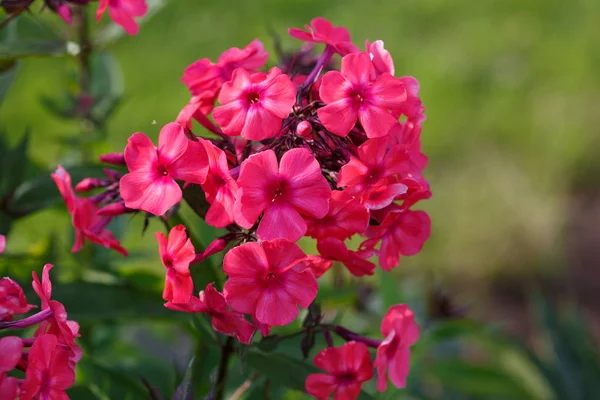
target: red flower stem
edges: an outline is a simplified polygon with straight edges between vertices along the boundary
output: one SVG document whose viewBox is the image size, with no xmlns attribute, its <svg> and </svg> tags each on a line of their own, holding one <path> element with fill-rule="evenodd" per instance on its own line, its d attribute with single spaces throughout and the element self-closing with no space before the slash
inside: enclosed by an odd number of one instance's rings
<svg viewBox="0 0 600 400">
<path fill-rule="evenodd" d="M 339 325 L 334 325 L 333 329 L 336 334 L 342 338 L 347 341 L 354 341 L 361 342 L 372 348 L 376 348 L 380 346 L 383 341 L 382 340 L 366 338 Z"/>
<path fill-rule="evenodd" d="M 37 324 L 47 319 L 53 315 L 51 310 L 48 308 L 41 311 L 31 316 L 21 320 L 5 322 L 0 322 L 0 329 L 13 328 L 17 329 L 21 329 L 29 327 Z"/>
<path fill-rule="evenodd" d="M 317 61 L 313 69 L 307 77 L 306 79 L 298 90 L 298 98 L 301 99 L 306 93 L 316 80 L 323 69 L 331 59 L 335 51 L 333 47 L 327 45 L 324 51 Z"/>
<path fill-rule="evenodd" d="M 334 345 L 332 337 L 330 331 L 328 327 L 324 327 L 322 332 L 324 336 L 326 342 L 329 348 L 330 347 L 334 347 Z"/>
</svg>

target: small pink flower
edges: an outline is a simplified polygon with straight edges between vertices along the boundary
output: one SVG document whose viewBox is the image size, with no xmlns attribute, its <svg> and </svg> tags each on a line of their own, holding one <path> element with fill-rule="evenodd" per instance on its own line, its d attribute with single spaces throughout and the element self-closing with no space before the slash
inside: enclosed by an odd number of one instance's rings
<svg viewBox="0 0 600 400">
<path fill-rule="evenodd" d="M 106 227 L 111 221 L 110 217 L 102 216 L 98 214 L 99 208 L 91 199 L 77 197 L 74 193 L 69 173 L 60 165 L 55 172 L 51 176 L 65 201 L 68 210 L 72 217 L 72 223 L 75 230 L 75 242 L 71 252 L 78 252 L 87 240 L 105 247 L 113 249 L 126 256 L 128 255 L 127 250 L 122 247 L 119 242 Z"/>
<path fill-rule="evenodd" d="M 206 215 L 205 220 L 207 224 L 214 226 L 218 228 L 223 228 L 234 222 L 234 214 L 233 212 L 235 200 L 238 190 L 238 185 L 231 175 L 229 168 L 226 154 L 220 149 L 216 147 L 209 141 L 202 141 L 208 155 L 209 170 L 206 181 L 201 186 L 205 194 L 207 200 L 211 205 Z"/>
<path fill-rule="evenodd" d="M 259 322 L 270 325 L 279 326 L 287 325 L 295 319 L 299 312 L 298 306 L 306 309 L 316 297 L 318 286 L 316 279 L 309 270 L 298 271 L 292 267 L 306 256 L 297 245 L 284 239 L 279 239 L 260 243 L 250 242 L 233 248 L 224 257 L 224 271 L 229 277 L 224 286 L 224 295 L 227 302 L 233 309 L 239 312 L 253 315 Z"/>
<path fill-rule="evenodd" d="M 295 242 L 306 233 L 307 225 L 304 218 L 323 218 L 327 213 L 331 190 L 329 185 L 321 173 L 320 165 L 308 150 L 297 148 L 288 151 L 284 154 L 278 166 L 276 155 L 271 149 L 251 156 L 242 164 L 238 183 L 240 187 L 234 210 L 236 222 L 241 226 L 247 229 L 253 225 L 264 210 L 264 215 L 258 227 L 257 234 L 263 241 L 282 237 Z"/>
<path fill-rule="evenodd" d="M 198 298 L 192 296 L 187 304 L 175 304 L 169 301 L 165 306 L 170 309 L 186 312 L 198 312 L 205 313 L 211 316 L 213 329 L 218 332 L 235 337 L 239 341 L 245 344 L 249 344 L 256 329 L 242 314 L 228 309 L 224 296 L 213 287 L 213 283 L 206 285 L 206 289 L 200 292 Z"/>
<path fill-rule="evenodd" d="M 147 13 L 148 9 L 145 0 L 99 0 L 99 6 L 96 15 L 96 22 L 99 22 L 106 8 L 108 7 L 110 16 L 113 21 L 120 26 L 130 35 L 134 35 L 138 33 L 139 27 L 134 17 L 141 17 Z"/>
<path fill-rule="evenodd" d="M 377 371 L 377 389 L 381 392 L 385 391 L 387 387 L 387 377 L 388 375 L 393 385 L 399 388 L 405 388 L 410 365 L 410 352 L 409 347 L 418 341 L 419 329 L 414 320 L 414 313 L 410 310 L 406 304 L 391 306 L 381 323 L 381 333 L 385 338 L 377 350 L 375 364 Z"/>
<path fill-rule="evenodd" d="M 297 39 L 309 42 L 322 43 L 330 46 L 343 56 L 349 53 L 359 52 L 358 48 L 351 42 L 350 34 L 347 29 L 343 27 L 334 27 L 331 22 L 321 17 L 317 17 L 312 20 L 310 25 L 305 25 L 306 31 L 296 28 L 289 28 L 288 31 L 291 36 Z"/>
<path fill-rule="evenodd" d="M 269 71 L 268 75 L 261 73 L 249 74 L 245 69 L 239 68 L 233 72 L 232 79 L 224 84 L 219 95 L 219 101 L 222 105 L 216 108 L 213 112 L 214 121 L 221 126 L 224 133 L 231 136 L 240 135 L 246 139 L 259 141 L 273 137 L 279 133 L 283 119 L 287 117 L 291 111 L 296 99 L 296 88 L 290 79 L 288 75 L 282 74 L 278 68 L 274 67 Z"/>
<path fill-rule="evenodd" d="M 212 110 L 212 106 L 223 84 L 231 79 L 233 71 L 238 68 L 242 68 L 252 73 L 263 66 L 268 58 L 268 54 L 265 50 L 263 45 L 259 40 L 255 39 L 243 49 L 235 48 L 231 48 L 222 53 L 219 57 L 217 63 L 212 63 L 209 59 L 205 58 L 197 61 L 188 66 L 185 71 L 181 80 L 189 89 L 193 96 L 202 96 L 207 99 L 206 104 L 210 104 L 210 108 L 203 114 L 207 114 Z"/>
<path fill-rule="evenodd" d="M 373 275 L 376 267 L 374 263 L 365 260 L 371 256 L 371 252 L 357 252 L 349 250 L 347 248 L 343 241 L 332 237 L 321 239 L 317 242 L 317 249 L 322 257 L 327 260 L 338 261 L 344 264 L 351 274 L 358 277 L 366 275 Z"/>
<path fill-rule="evenodd" d="M 382 40 L 378 40 L 372 43 L 366 40 L 366 52 L 370 55 L 373 68 L 374 75 L 370 76 L 373 80 L 378 76 L 384 73 L 394 76 L 395 70 L 394 63 L 392 58 L 389 52 L 384 47 L 384 43 Z"/>
<path fill-rule="evenodd" d="M 327 215 L 320 219 L 307 220 L 308 229 L 306 234 L 317 239 L 331 237 L 343 240 L 351 237 L 356 233 L 363 233 L 367 228 L 369 221 L 369 210 L 356 199 L 344 191 L 334 190 L 332 194 Z"/>
<path fill-rule="evenodd" d="M 328 400 L 333 391 L 335 400 L 355 400 L 359 395 L 363 383 L 370 380 L 374 376 L 373 366 L 368 348 L 365 344 L 360 342 L 351 341 L 338 348 L 332 347 L 324 348 L 314 359 L 314 364 L 321 369 L 328 373 L 322 373 L 312 374 L 307 377 L 305 385 L 308 393 L 318 399 Z"/>
<path fill-rule="evenodd" d="M 182 199 L 182 191 L 175 179 L 182 180 L 191 183 L 200 184 L 205 182 L 208 169 L 208 163 L 206 151 L 202 144 L 187 139 L 182 127 L 176 123 L 169 123 L 162 128 L 159 137 L 159 145 L 157 149 L 145 134 L 138 132 L 131 136 L 125 149 L 125 159 L 130 172 L 122 177 L 120 181 L 121 196 L 125 202 L 126 207 L 146 211 L 156 215 L 161 215 Z"/>
<path fill-rule="evenodd" d="M 398 122 L 393 113 L 398 113 L 407 97 L 406 90 L 401 80 L 395 78 L 388 73 L 383 73 L 372 81 L 373 67 L 368 53 L 359 53 L 345 55 L 342 61 L 341 72 L 331 71 L 324 75 L 319 92 L 321 99 L 327 105 L 318 110 L 319 119 L 329 131 L 344 138 L 359 120 L 368 138 L 386 136 Z"/>
<path fill-rule="evenodd" d="M 431 223 L 429 216 L 423 211 L 405 211 L 394 208 L 391 211 L 387 212 L 380 225 L 369 229 L 366 234 L 371 238 L 361 244 L 361 249 L 373 249 L 380 240 L 382 245 L 378 251 L 379 257 L 379 264 L 384 271 L 389 271 L 397 266 L 400 261 L 400 255 L 408 256 L 416 254 L 421 250 L 426 240 L 430 237 Z"/>
<path fill-rule="evenodd" d="M 11 320 L 12 316 L 22 314 L 27 312 L 36 306 L 28 304 L 22 289 L 17 283 L 8 277 L 0 278 L 0 322 Z"/>
<path fill-rule="evenodd" d="M 28 360 L 29 364 L 26 371 L 26 377 L 22 387 L 21 400 L 46 399 L 61 400 L 65 400 L 69 399 L 65 391 L 74 383 L 75 379 L 74 371 L 70 364 L 68 353 L 60 346 L 56 336 L 49 334 L 45 334 L 38 337 L 29 351 Z"/>
<path fill-rule="evenodd" d="M 360 202 L 370 209 L 381 209 L 391 204 L 395 198 L 407 192 L 407 186 L 399 182 L 399 177 L 419 169 L 411 160 L 411 154 L 405 146 L 399 145 L 389 146 L 386 138 L 369 139 L 358 148 L 358 158 L 354 157 L 345 165 L 341 168 L 338 178 L 338 187 L 345 187 L 345 191 L 359 198 Z"/>
<path fill-rule="evenodd" d="M 195 251 L 190 239 L 187 237 L 185 226 L 179 225 L 172 228 L 167 239 L 164 234 L 156 231 L 155 236 L 159 244 L 159 249 L 162 262 L 167 271 L 163 295 L 163 299 L 170 301 L 176 304 L 183 304 L 188 303 L 193 291 L 193 283 L 189 269 L 189 264 L 195 259 Z"/>
</svg>

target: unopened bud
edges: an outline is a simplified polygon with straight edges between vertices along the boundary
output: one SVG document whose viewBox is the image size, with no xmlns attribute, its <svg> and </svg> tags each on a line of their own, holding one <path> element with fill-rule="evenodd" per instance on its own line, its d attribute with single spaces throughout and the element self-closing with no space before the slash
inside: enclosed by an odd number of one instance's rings
<svg viewBox="0 0 600 400">
<path fill-rule="evenodd" d="M 123 202 L 119 202 L 111 204 L 101 208 L 97 211 L 97 215 L 104 216 L 111 216 L 109 217 L 121 215 L 126 213 L 130 213 L 136 211 L 131 209 L 127 208 Z"/>
<path fill-rule="evenodd" d="M 85 178 L 75 186 L 75 190 L 78 192 L 86 192 L 96 188 L 108 186 L 107 185 L 111 183 L 103 179 L 95 178 Z"/>
<path fill-rule="evenodd" d="M 104 154 L 99 157 L 99 158 L 101 162 L 116 165 L 126 165 L 124 155 L 123 153 L 107 153 L 109 154 Z"/>
<path fill-rule="evenodd" d="M 299 136 L 304 137 L 305 137 L 309 136 L 312 132 L 312 127 L 311 125 L 308 121 L 304 120 L 299 123 L 296 128 L 296 132 Z"/>
<path fill-rule="evenodd" d="M 224 250 L 228 243 L 228 241 L 222 238 L 217 238 L 207 246 L 207 247 L 202 253 L 196 254 L 195 258 L 191 264 L 202 262 L 205 259 L 215 254 Z"/>
<path fill-rule="evenodd" d="M 123 175 L 121 172 L 108 168 L 104 168 L 104 172 L 107 177 L 108 177 L 113 181 L 119 181 Z"/>
</svg>

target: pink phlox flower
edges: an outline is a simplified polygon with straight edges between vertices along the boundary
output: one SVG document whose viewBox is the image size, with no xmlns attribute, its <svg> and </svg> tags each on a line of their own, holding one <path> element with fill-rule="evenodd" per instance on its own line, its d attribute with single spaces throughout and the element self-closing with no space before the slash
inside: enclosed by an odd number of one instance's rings
<svg viewBox="0 0 600 400">
<path fill-rule="evenodd" d="M 111 217 L 98 215 L 99 206 L 90 199 L 77 197 L 73 191 L 70 174 L 61 166 L 58 166 L 57 170 L 51 176 L 65 201 L 68 210 L 72 218 L 72 223 L 75 230 L 75 242 L 72 248 L 72 252 L 78 252 L 88 239 L 92 242 L 117 251 L 127 257 L 128 251 L 122 247 L 120 243 L 106 227 L 111 221 Z"/>
<path fill-rule="evenodd" d="M 207 101 L 210 105 L 210 109 L 204 114 L 208 114 L 223 84 L 231 79 L 234 70 L 238 68 L 242 68 L 250 72 L 252 72 L 262 67 L 268 58 L 268 54 L 265 50 L 263 44 L 257 39 L 255 39 L 243 49 L 235 48 L 231 48 L 222 53 L 219 57 L 217 63 L 212 63 L 209 59 L 205 58 L 197 61 L 188 66 L 185 71 L 181 80 L 189 89 L 193 96 L 205 96 L 206 99 L 212 98 L 212 102 Z"/>
<path fill-rule="evenodd" d="M 363 233 L 367 228 L 369 221 L 369 210 L 355 198 L 345 191 L 335 190 L 332 193 L 328 213 L 323 218 L 307 220 L 307 235 L 317 239 L 331 237 L 343 240 L 351 237 L 356 233 Z"/>
<path fill-rule="evenodd" d="M 338 187 L 345 187 L 344 191 L 359 198 L 360 202 L 372 210 L 381 209 L 391 204 L 395 198 L 407 192 L 407 186 L 399 181 L 400 177 L 421 169 L 411 160 L 412 153 L 403 145 L 388 145 L 388 138 L 369 139 L 358 148 L 358 158 L 354 157 L 345 165 L 341 168 L 338 178 Z"/>
<path fill-rule="evenodd" d="M 384 47 L 384 43 L 382 40 L 378 40 L 372 43 L 366 40 L 366 52 L 369 53 L 373 67 L 371 79 L 375 80 L 374 79 L 378 76 L 384 73 L 387 73 L 394 76 L 395 72 L 394 62 L 389 52 Z"/>
<path fill-rule="evenodd" d="M 74 369 L 70 362 L 68 353 L 61 346 L 56 336 L 51 334 L 45 334 L 38 337 L 35 341 L 29 352 L 28 359 L 29 364 L 26 371 L 26 377 L 22 387 L 21 400 L 45 399 L 62 400 L 68 400 L 69 398 L 65 391 L 74 383 L 75 379 Z"/>
<path fill-rule="evenodd" d="M 257 73 L 250 75 L 245 69 L 239 68 L 233 72 L 232 79 L 224 84 L 219 95 L 220 106 L 213 111 L 213 116 L 216 123 L 220 125 L 224 133 L 231 136 L 240 135 L 246 139 L 258 141 L 274 137 L 278 134 L 281 128 L 283 119 L 289 115 L 296 100 L 296 88 L 287 74 L 282 74 L 278 68 L 272 67 L 267 75 L 263 73 Z"/>
<path fill-rule="evenodd" d="M 205 194 L 207 202 L 211 204 L 205 217 L 206 223 L 221 229 L 234 222 L 234 214 L 233 212 L 235 200 L 238 190 L 238 185 L 231 175 L 228 165 L 227 157 L 224 151 L 218 148 L 208 141 L 204 140 L 202 142 L 206 149 L 208 156 L 209 169 L 206 181 L 201 186 Z"/>
<path fill-rule="evenodd" d="M 224 271 L 229 277 L 224 286 L 224 295 L 227 302 L 233 309 L 239 312 L 253 315 L 256 320 L 264 324 L 279 326 L 287 325 L 295 319 L 299 312 L 298 306 L 306 309 L 316 297 L 318 286 L 316 279 L 310 270 L 305 269 L 300 271 L 293 268 L 296 263 L 306 256 L 297 245 L 284 239 L 277 239 L 272 241 L 266 241 L 261 243 L 251 242 L 233 248 L 224 257 Z"/>
<path fill-rule="evenodd" d="M 372 379 L 374 372 L 372 363 L 368 348 L 364 343 L 352 341 L 349 341 L 339 348 L 333 347 L 326 348 L 317 354 L 313 361 L 316 366 L 327 373 L 310 374 L 307 378 L 305 384 L 308 393 L 318 399 L 327 400 L 333 392 L 335 400 L 355 400 L 359 395 L 363 383 Z"/>
<path fill-rule="evenodd" d="M 407 97 L 406 89 L 402 81 L 387 73 L 383 73 L 374 80 L 370 79 L 374 69 L 368 53 L 356 53 L 343 56 L 341 71 L 330 71 L 325 74 L 319 91 L 320 98 L 326 105 L 317 111 L 321 123 L 331 132 L 345 138 L 355 125 L 358 120 L 369 138 L 381 137 L 388 134 L 392 128 L 398 124 L 398 119 L 393 113 L 399 114 L 402 107 Z"/>
<path fill-rule="evenodd" d="M 235 221 L 241 226 L 247 229 L 253 226 L 260 214 L 265 211 L 258 227 L 257 234 L 263 240 L 284 238 L 295 242 L 307 232 L 307 225 L 304 218 L 322 218 L 327 214 L 331 195 L 331 188 L 321 173 L 320 165 L 308 150 L 298 148 L 287 151 L 278 165 L 274 150 L 267 150 L 251 156 L 242 164 L 238 181 L 239 189 L 234 208 Z"/>
<path fill-rule="evenodd" d="M 192 97 L 190 101 L 182 108 L 175 121 L 183 127 L 189 133 L 192 129 L 192 119 L 196 119 L 200 124 L 204 126 L 206 122 L 206 116 L 212 111 L 216 97 L 212 98 L 206 96 L 204 94 Z M 208 130 L 211 127 L 206 127 Z"/>
<path fill-rule="evenodd" d="M 4 400 L 15 400 L 19 398 L 20 386 L 20 382 L 17 378 L 9 376 L 4 373 L 0 372 L 0 397 Z"/>
<path fill-rule="evenodd" d="M 22 357 L 23 343 L 20 337 L 14 336 L 8 336 L 0 338 L 0 373 L 6 372 L 10 371 L 16 367 Z"/>
<path fill-rule="evenodd" d="M 17 283 L 8 277 L 0 278 L 0 322 L 11 320 L 12 316 L 22 314 L 27 312 L 36 306 L 28 304 L 22 289 Z"/>
<path fill-rule="evenodd" d="M 376 267 L 374 263 L 366 260 L 372 253 L 366 250 L 365 252 L 348 250 L 344 242 L 338 239 L 331 237 L 327 238 L 319 239 L 317 243 L 317 249 L 323 259 L 341 262 L 349 271 L 353 275 L 359 277 L 366 275 L 373 275 Z"/>
<path fill-rule="evenodd" d="M 99 0 L 99 4 L 96 15 L 96 21 L 99 22 L 106 8 L 108 8 L 110 17 L 115 23 L 119 25 L 130 35 L 134 35 L 138 33 L 139 27 L 134 18 L 144 16 L 148 10 L 145 0 Z"/>
<path fill-rule="evenodd" d="M 406 76 L 398 78 L 403 84 L 407 92 L 407 98 L 398 111 L 401 115 L 405 115 L 410 120 L 420 124 L 425 118 L 424 111 L 425 109 L 419 96 L 418 95 L 420 88 L 418 81 L 413 76 Z"/>
<path fill-rule="evenodd" d="M 54 266 L 50 264 L 47 264 L 43 267 L 41 283 L 36 272 L 32 272 L 33 281 L 32 286 L 42 303 L 42 310 L 49 309 L 52 311 L 52 317 L 40 323 L 35 333 L 36 338 L 50 333 L 58 339 L 59 344 L 68 350 L 68 355 L 73 365 L 81 358 L 82 353 L 81 349 L 74 341 L 75 337 L 79 337 L 79 326 L 77 322 L 68 319 L 67 313 L 63 304 L 55 300 L 51 300 L 52 290 L 52 284 L 49 276 L 49 272 Z"/>
<path fill-rule="evenodd" d="M 193 282 L 189 270 L 189 266 L 195 257 L 195 249 L 186 233 L 186 229 L 184 225 L 178 225 L 172 228 L 167 239 L 164 234 L 156 231 L 155 236 L 159 244 L 159 250 L 162 262 L 167 271 L 166 276 L 163 294 L 163 299 L 170 301 L 176 304 L 184 304 L 188 303 L 193 291 Z"/>
<path fill-rule="evenodd" d="M 321 17 L 318 17 L 311 20 L 311 25 L 305 25 L 306 32 L 298 28 L 289 28 L 288 31 L 291 36 L 297 39 L 309 42 L 322 43 L 330 46 L 343 56 L 349 53 L 359 52 L 358 48 L 351 42 L 351 38 L 347 29 L 343 27 L 336 27 L 331 24 L 331 22 Z"/>
<path fill-rule="evenodd" d="M 378 251 L 379 264 L 383 270 L 389 271 L 397 266 L 400 261 L 400 255 L 409 256 L 417 254 L 422 248 L 427 239 L 429 238 L 431 229 L 431 222 L 428 214 L 423 211 L 419 211 L 403 210 L 396 206 L 390 206 L 390 211 L 385 210 L 385 216 L 379 226 L 370 227 L 367 231 L 367 235 L 370 239 L 363 242 L 360 246 L 361 250 L 373 249 L 381 241 L 381 245 Z"/>
<path fill-rule="evenodd" d="M 378 348 L 376 353 L 375 366 L 377 370 L 377 389 L 381 392 L 385 391 L 387 387 L 387 377 L 388 375 L 393 385 L 399 388 L 405 388 L 410 365 L 410 352 L 409 347 L 413 345 L 418 340 L 419 334 L 419 329 L 414 319 L 414 314 L 405 304 L 391 306 L 382 321 L 381 328 L 381 332 L 385 339 Z"/>
<path fill-rule="evenodd" d="M 130 137 L 124 153 L 127 166 L 130 172 L 122 177 L 120 181 L 120 191 L 126 207 L 146 211 L 156 215 L 161 215 L 182 199 L 182 191 L 175 179 L 191 183 L 200 184 L 205 182 L 208 169 L 208 158 L 204 146 L 198 142 L 188 140 L 181 125 L 174 123 L 169 123 L 162 128 L 159 137 L 159 145 L 157 149 L 147 136 L 139 132 Z"/>
</svg>

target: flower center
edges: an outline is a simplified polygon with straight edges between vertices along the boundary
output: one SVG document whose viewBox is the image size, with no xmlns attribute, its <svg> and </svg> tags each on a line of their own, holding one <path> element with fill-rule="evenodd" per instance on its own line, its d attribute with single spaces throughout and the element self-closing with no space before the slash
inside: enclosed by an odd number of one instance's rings
<svg viewBox="0 0 600 400">
<path fill-rule="evenodd" d="M 158 171 L 159 175 L 165 176 L 169 175 L 168 171 L 167 170 L 163 165 L 159 165 L 158 167 Z"/>
<path fill-rule="evenodd" d="M 250 103 L 251 104 L 255 104 L 259 102 L 260 101 L 260 97 L 258 93 L 256 92 L 248 92 L 246 95 L 246 101 Z"/>
<path fill-rule="evenodd" d="M 354 104 L 357 105 L 361 105 L 364 103 L 365 99 L 365 98 L 364 94 L 362 90 L 354 90 L 350 93 L 350 97 L 351 97 Z"/>
<path fill-rule="evenodd" d="M 275 278 L 275 274 L 274 273 L 270 273 L 266 276 L 266 280 L 270 280 Z"/>
</svg>

